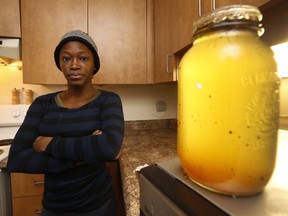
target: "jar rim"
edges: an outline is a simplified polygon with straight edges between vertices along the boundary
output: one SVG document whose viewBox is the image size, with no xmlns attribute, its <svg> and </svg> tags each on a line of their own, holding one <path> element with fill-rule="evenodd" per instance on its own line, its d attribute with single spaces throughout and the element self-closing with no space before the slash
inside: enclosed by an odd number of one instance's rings
<svg viewBox="0 0 288 216">
<path fill-rule="evenodd" d="M 262 27 L 261 23 L 263 16 L 259 9 L 257 7 L 249 5 L 237 5 L 231 5 L 218 8 L 204 15 L 193 23 L 192 32 L 192 38 L 197 37 L 208 29 L 218 28 L 222 26 L 231 26 L 235 25 L 240 26 L 250 25 L 252 29 L 256 29 L 258 36 L 260 36 L 264 33 L 264 29 Z"/>
</svg>

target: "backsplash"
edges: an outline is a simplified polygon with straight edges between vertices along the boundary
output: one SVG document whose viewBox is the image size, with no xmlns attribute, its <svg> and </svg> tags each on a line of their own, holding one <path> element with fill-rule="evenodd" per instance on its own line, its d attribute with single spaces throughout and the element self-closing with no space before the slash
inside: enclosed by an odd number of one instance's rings
<svg viewBox="0 0 288 216">
<path fill-rule="evenodd" d="M 125 121 L 125 130 L 127 131 L 148 130 L 167 129 L 176 129 L 177 127 L 177 119 L 160 119 L 158 120 L 150 120 L 132 121 Z"/>
</svg>

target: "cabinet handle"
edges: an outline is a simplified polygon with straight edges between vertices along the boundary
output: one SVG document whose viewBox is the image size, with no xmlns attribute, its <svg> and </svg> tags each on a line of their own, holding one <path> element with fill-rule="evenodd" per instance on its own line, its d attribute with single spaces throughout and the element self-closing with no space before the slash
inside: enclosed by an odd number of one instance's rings
<svg viewBox="0 0 288 216">
<path fill-rule="evenodd" d="M 36 215 L 41 215 L 42 211 L 38 209 L 36 209 L 35 212 Z"/>
<path fill-rule="evenodd" d="M 199 17 L 202 16 L 202 0 L 198 0 L 198 15 Z"/>
<path fill-rule="evenodd" d="M 34 185 L 40 185 L 44 184 L 44 181 L 34 181 Z"/>
<path fill-rule="evenodd" d="M 212 10 L 215 10 L 216 8 L 216 0 L 212 0 Z"/>
<path fill-rule="evenodd" d="M 173 57 L 173 54 L 167 54 L 166 57 L 166 72 L 168 73 L 172 73 L 174 72 L 170 72 L 169 67 L 170 58 Z"/>
</svg>

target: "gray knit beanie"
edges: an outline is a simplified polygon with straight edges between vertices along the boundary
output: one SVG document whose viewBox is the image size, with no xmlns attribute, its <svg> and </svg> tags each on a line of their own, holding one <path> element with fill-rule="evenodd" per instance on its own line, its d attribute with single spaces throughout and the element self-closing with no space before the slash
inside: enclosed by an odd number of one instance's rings
<svg viewBox="0 0 288 216">
<path fill-rule="evenodd" d="M 74 30 L 65 34 L 61 39 L 59 43 L 55 49 L 54 54 L 54 58 L 56 65 L 57 66 L 59 70 L 61 70 L 59 56 L 61 48 L 68 42 L 71 41 L 77 41 L 82 43 L 87 46 L 92 53 L 94 58 L 94 62 L 95 70 L 93 71 L 93 75 L 97 73 L 100 67 L 100 62 L 98 54 L 97 47 L 92 38 L 86 33 L 80 30 Z"/>
</svg>

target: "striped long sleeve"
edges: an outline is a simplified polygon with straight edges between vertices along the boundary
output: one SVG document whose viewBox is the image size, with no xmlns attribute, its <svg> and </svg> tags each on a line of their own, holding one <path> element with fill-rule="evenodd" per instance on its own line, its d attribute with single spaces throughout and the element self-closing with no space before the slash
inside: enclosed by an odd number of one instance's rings
<svg viewBox="0 0 288 216">
<path fill-rule="evenodd" d="M 19 129 L 14 139 L 10 149 L 7 169 L 13 172 L 40 173 L 45 173 L 45 189 L 42 203 L 45 208 L 55 212 L 86 212 L 95 209 L 103 204 L 108 198 L 112 190 L 112 184 L 111 179 L 105 165 L 105 161 L 113 159 L 118 155 L 121 148 L 124 135 L 124 120 L 121 100 L 117 94 L 101 90 L 99 96 L 80 108 L 70 109 L 58 106 L 55 99 L 57 93 L 52 93 L 38 97 L 31 105 L 27 113 L 23 123 Z M 45 152 L 41 153 L 34 151 L 33 146 L 33 142 L 39 136 L 53 137 L 48 145 Z M 101 130 L 103 133 L 99 135 L 92 135 L 97 130 Z"/>
<path fill-rule="evenodd" d="M 74 109 L 69 109 L 58 106 L 55 100 L 56 93 L 54 93 L 38 97 L 31 105 L 27 113 L 25 120 L 17 133 L 12 144 L 8 160 L 8 170 L 15 172 L 40 173 L 55 173 L 64 171 L 74 169 L 76 162 L 80 162 L 88 164 L 115 159 L 119 153 L 122 144 L 124 133 L 124 120 L 121 100 L 117 94 L 101 90 L 101 94 L 95 99 L 82 107 Z M 44 153 L 38 153 L 33 150 L 32 145 L 37 136 L 49 136 L 53 138 Z M 91 135 L 97 129 L 104 132 L 100 135 Z"/>
</svg>

